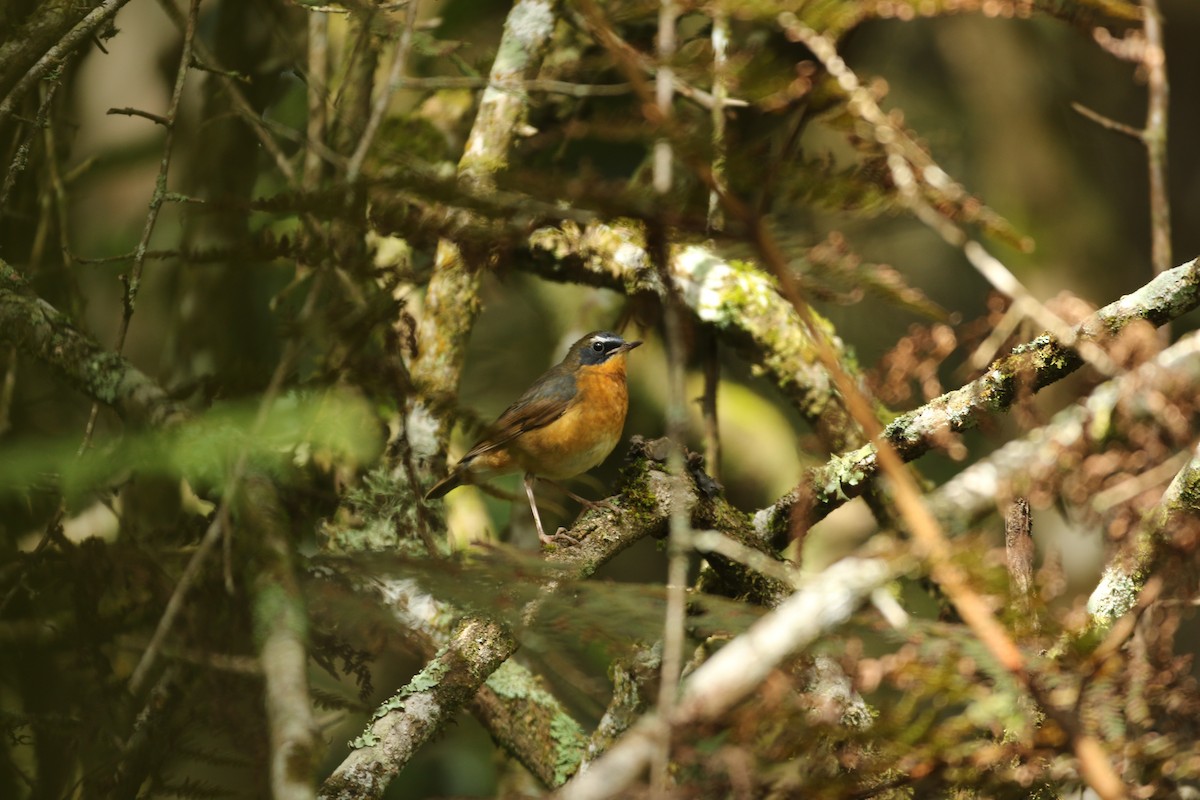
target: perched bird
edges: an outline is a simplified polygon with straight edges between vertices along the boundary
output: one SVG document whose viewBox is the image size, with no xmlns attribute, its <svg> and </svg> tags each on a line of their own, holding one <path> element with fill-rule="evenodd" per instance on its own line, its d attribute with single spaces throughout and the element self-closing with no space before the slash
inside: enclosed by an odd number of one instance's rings
<svg viewBox="0 0 1200 800">
<path fill-rule="evenodd" d="M 425 499 L 440 498 L 452 489 L 476 479 L 524 471 L 524 483 L 540 541 L 547 543 L 556 539 L 544 533 L 532 485 L 538 477 L 554 480 L 570 478 L 596 467 L 610 454 L 620 439 L 627 411 L 626 354 L 643 342 L 627 342 L 612 332 L 595 331 L 576 341 L 562 361 L 544 374 L 488 428 L 478 442 L 459 460 L 449 475 L 430 488 Z"/>
</svg>

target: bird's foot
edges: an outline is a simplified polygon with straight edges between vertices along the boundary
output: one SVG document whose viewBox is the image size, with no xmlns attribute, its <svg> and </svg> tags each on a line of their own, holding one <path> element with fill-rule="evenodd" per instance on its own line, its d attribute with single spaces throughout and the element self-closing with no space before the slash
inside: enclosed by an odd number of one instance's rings
<svg viewBox="0 0 1200 800">
<path fill-rule="evenodd" d="M 605 499 L 594 501 L 578 495 L 564 488 L 563 491 L 572 499 L 588 510 L 599 510 L 615 511 L 619 510 L 616 504 L 610 499 Z"/>
<path fill-rule="evenodd" d="M 539 530 L 539 539 L 543 545 L 560 544 L 567 544 L 578 545 L 580 540 L 568 535 L 566 527 L 559 527 L 553 535 L 547 535 L 542 531 Z"/>
<path fill-rule="evenodd" d="M 547 478 L 539 478 L 539 480 L 550 484 L 556 487 L 573 500 L 588 510 L 603 509 L 601 510 L 615 511 L 619 510 L 618 506 L 610 499 L 605 499 L 597 501 L 590 500 L 575 493 L 558 481 Z"/>
</svg>

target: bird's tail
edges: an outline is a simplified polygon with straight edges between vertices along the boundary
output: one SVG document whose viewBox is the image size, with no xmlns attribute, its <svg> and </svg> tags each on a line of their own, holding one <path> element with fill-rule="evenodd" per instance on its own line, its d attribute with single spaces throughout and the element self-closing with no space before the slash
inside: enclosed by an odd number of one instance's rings
<svg viewBox="0 0 1200 800">
<path fill-rule="evenodd" d="M 450 491 L 462 484 L 462 474 L 456 471 L 452 473 L 435 484 L 426 492 L 424 499 L 429 500 L 441 498 Z"/>
</svg>

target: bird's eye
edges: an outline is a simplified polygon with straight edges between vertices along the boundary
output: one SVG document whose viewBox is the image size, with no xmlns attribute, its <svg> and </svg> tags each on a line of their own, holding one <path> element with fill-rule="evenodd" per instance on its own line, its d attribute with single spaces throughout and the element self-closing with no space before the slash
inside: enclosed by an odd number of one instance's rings
<svg viewBox="0 0 1200 800">
<path fill-rule="evenodd" d="M 599 341 L 595 341 L 592 345 L 593 351 L 599 353 L 604 351 L 604 346 L 603 342 Z"/>
</svg>

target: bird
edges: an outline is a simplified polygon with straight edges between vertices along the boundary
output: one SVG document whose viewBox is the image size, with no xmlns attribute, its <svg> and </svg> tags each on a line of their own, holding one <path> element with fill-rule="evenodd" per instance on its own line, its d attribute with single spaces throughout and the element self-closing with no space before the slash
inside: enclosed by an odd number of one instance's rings
<svg viewBox="0 0 1200 800">
<path fill-rule="evenodd" d="M 523 472 L 525 488 L 541 543 L 556 542 L 559 535 L 545 535 L 532 487 L 538 478 L 555 481 L 580 475 L 603 462 L 619 442 L 628 410 L 626 371 L 627 354 L 643 342 L 629 341 L 610 331 L 592 331 L 575 342 L 561 361 L 541 376 L 487 428 L 478 441 L 462 456 L 447 476 L 433 485 L 424 496 L 426 500 L 438 499 L 453 489 L 479 478 Z"/>
</svg>

